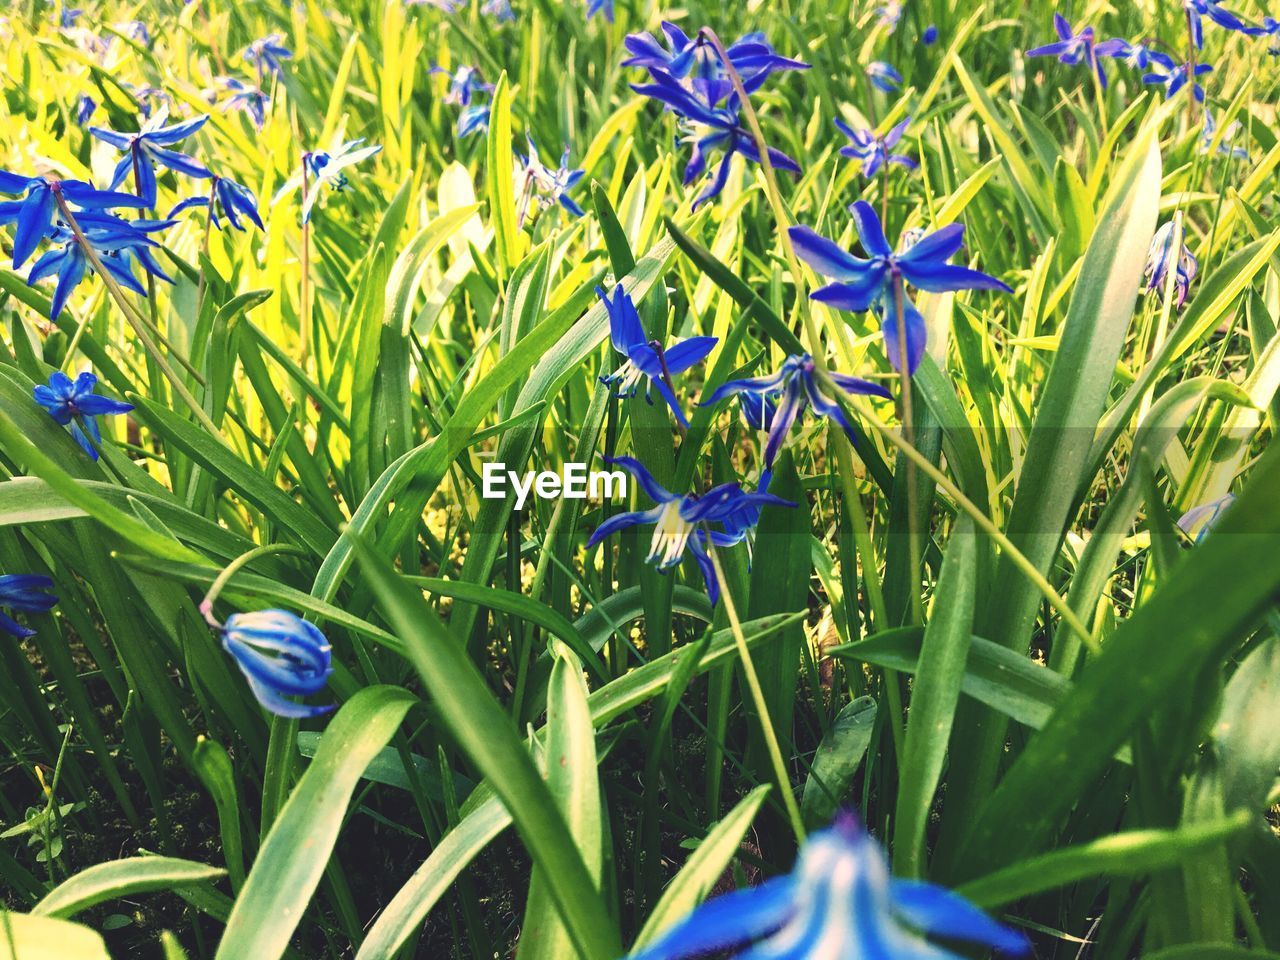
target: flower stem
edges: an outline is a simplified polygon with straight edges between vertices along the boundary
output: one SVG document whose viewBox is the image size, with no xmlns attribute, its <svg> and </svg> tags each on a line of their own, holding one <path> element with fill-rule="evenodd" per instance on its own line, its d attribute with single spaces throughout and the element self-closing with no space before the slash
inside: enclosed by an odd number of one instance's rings
<svg viewBox="0 0 1280 960">
<path fill-rule="evenodd" d="M 299 365 L 305 371 L 308 356 L 311 320 L 310 295 L 310 238 L 311 226 L 310 217 L 306 216 L 302 224 L 301 276 L 299 331 Z M 309 193 L 309 175 L 307 158 L 304 154 L 302 165 L 302 195 L 305 201 Z"/>
<path fill-rule="evenodd" d="M 899 365 L 899 397 L 901 405 L 900 417 L 904 441 L 915 448 L 913 403 L 908 342 L 905 326 L 905 291 L 902 277 L 895 267 L 893 275 L 894 305 L 896 315 Z M 914 461 L 907 459 L 905 475 L 908 524 L 908 558 L 910 574 L 910 599 L 912 624 L 923 624 L 923 607 L 921 595 L 921 567 L 920 532 L 917 528 L 917 476 Z"/>
<path fill-rule="evenodd" d="M 790 823 L 798 844 L 803 844 L 806 835 L 799 807 L 796 801 L 764 695 L 737 613 L 736 608 L 715 547 L 707 536 L 706 549 L 712 563 L 724 603 L 726 612 L 747 683 L 759 720 L 762 732 Z"/>
<path fill-rule="evenodd" d="M 221 624 L 213 617 L 212 610 L 214 602 L 233 575 L 249 563 L 262 556 L 284 553 L 305 554 L 305 550 L 293 544 L 268 544 L 256 547 L 242 554 L 230 562 L 214 579 L 198 608 L 208 624 L 215 629 L 221 629 Z"/>
</svg>

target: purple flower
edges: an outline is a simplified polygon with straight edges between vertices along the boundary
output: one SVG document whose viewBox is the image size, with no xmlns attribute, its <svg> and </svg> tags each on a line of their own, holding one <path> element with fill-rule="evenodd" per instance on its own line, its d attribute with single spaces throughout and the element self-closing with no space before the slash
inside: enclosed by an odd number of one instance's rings
<svg viewBox="0 0 1280 960">
<path fill-rule="evenodd" d="M 96 420 L 97 416 L 122 414 L 133 410 L 133 405 L 94 394 L 98 379 L 92 372 L 82 372 L 74 382 L 63 372 L 57 371 L 50 376 L 48 385 L 37 385 L 33 390 L 34 399 L 61 425 L 70 426 L 73 437 L 85 452 L 96 461 L 99 455 L 97 447 L 101 445 L 101 435 Z"/>
<path fill-rule="evenodd" d="M 97 103 L 90 97 L 84 94 L 78 102 L 75 117 L 77 124 L 83 126 L 97 109 Z"/>
<path fill-rule="evenodd" d="M 283 45 L 284 37 L 279 33 L 273 33 L 254 41 L 244 50 L 243 57 L 245 61 L 256 66 L 260 85 L 264 73 L 280 74 L 283 70 L 283 61 L 292 59 L 294 53 Z"/>
<path fill-rule="evenodd" d="M 478 104 L 464 109 L 459 115 L 456 127 L 457 136 L 466 137 L 487 130 L 490 116 L 490 104 Z"/>
<path fill-rule="evenodd" d="M 1144 75 L 1142 81 L 1149 84 L 1158 84 L 1164 86 L 1166 98 L 1172 98 L 1188 85 L 1188 76 L 1192 64 L 1186 62 L 1175 65 L 1174 61 L 1165 54 L 1153 53 L 1150 60 L 1160 68 Z M 1203 88 L 1197 80 L 1192 84 L 1192 93 L 1197 101 L 1203 102 L 1205 95 Z M 1209 64 L 1199 63 L 1194 66 L 1194 78 L 1212 71 L 1213 67 Z"/>
<path fill-rule="evenodd" d="M 1095 34 L 1092 26 L 1086 26 L 1076 35 L 1069 22 L 1059 14 L 1055 14 L 1053 23 L 1060 40 L 1027 51 L 1026 55 L 1030 57 L 1043 56 L 1056 56 L 1061 64 L 1077 65 L 1083 61 L 1095 72 L 1103 88 L 1107 87 L 1107 79 L 1099 61 L 1095 47 Z"/>
<path fill-rule="evenodd" d="M 221 76 L 218 81 L 231 96 L 223 105 L 222 110 L 238 109 L 247 114 L 257 129 L 261 129 L 265 122 L 266 112 L 270 102 L 269 95 L 259 87 L 246 83 L 235 77 Z"/>
<path fill-rule="evenodd" d="M 248 188 L 226 177 L 214 176 L 210 194 L 215 202 L 212 206 L 208 195 L 191 197 L 175 206 L 168 216 L 172 219 L 187 209 L 203 207 L 208 210 L 211 224 L 221 230 L 218 212 L 219 208 L 232 228 L 241 231 L 246 230 L 239 217 L 244 216 L 261 230 L 265 229 L 258 212 L 256 197 Z"/>
<path fill-rule="evenodd" d="M 850 144 L 840 149 L 840 155 L 860 161 L 862 175 L 871 179 L 886 164 L 898 164 L 914 170 L 919 166 L 915 160 L 905 155 L 888 153 L 901 139 L 912 118 L 906 117 L 881 138 L 871 130 L 855 130 L 838 118 L 834 124 L 850 140 Z"/>
<path fill-rule="evenodd" d="M 576 218 L 584 215 L 583 209 L 568 195 L 568 191 L 583 177 L 585 170 L 570 170 L 568 164 L 571 148 L 566 144 L 561 157 L 559 167 L 553 170 L 540 161 L 534 139 L 527 134 L 528 156 L 520 156 L 525 183 L 533 187 L 540 205 L 545 208 L 556 202 Z"/>
<path fill-rule="evenodd" d="M 465 107 L 471 104 L 473 98 L 478 92 L 493 90 L 493 85 L 484 82 L 479 71 L 473 67 L 462 64 L 454 73 L 440 66 L 433 65 L 429 71 L 434 74 L 441 74 L 450 78 L 449 86 L 441 102 L 447 104 Z"/>
<path fill-rule="evenodd" d="M 1203 27 L 1202 18 L 1207 16 L 1210 20 L 1218 25 L 1230 30 L 1247 33 L 1256 33 L 1256 28 L 1251 28 L 1235 14 L 1221 7 L 1218 0 L 1183 0 L 1183 5 L 1191 31 L 1194 44 L 1198 50 L 1203 47 Z"/>
<path fill-rule="evenodd" d="M 1222 497 L 1196 506 L 1189 510 L 1178 520 L 1177 525 L 1182 532 L 1193 539 L 1195 543 L 1199 543 L 1219 521 L 1222 515 L 1236 499 L 1234 494 L 1228 493 Z"/>
<path fill-rule="evenodd" d="M 664 20 L 662 30 L 669 49 L 664 48 L 650 33 L 629 34 L 623 42 L 631 56 L 621 65 L 647 68 L 652 73 L 656 70 L 676 79 L 691 78 L 705 96 L 709 89 L 716 88 L 720 95 L 707 99 L 708 105 L 715 105 L 727 92 L 727 74 L 718 54 L 700 30 L 692 39 L 679 26 Z M 763 33 L 756 32 L 745 35 L 726 48 L 729 60 L 749 92 L 759 88 L 771 73 L 777 71 L 809 69 L 809 64 L 779 55 L 767 41 Z"/>
<path fill-rule="evenodd" d="M 481 13 L 493 17 L 498 23 L 515 21 L 516 17 L 509 0 L 485 0 L 481 7 Z"/>
<path fill-rule="evenodd" d="M 1190 285 L 1198 271 L 1198 262 L 1182 241 L 1181 230 L 1175 230 L 1174 220 L 1161 225 L 1153 237 L 1144 271 L 1147 292 L 1152 293 L 1163 290 L 1170 265 L 1175 264 L 1175 286 L 1176 306 L 1180 309 L 1186 301 Z M 1175 243 L 1179 249 L 1175 255 Z"/>
<path fill-rule="evenodd" d="M 589 20 L 599 13 L 603 13 L 606 20 L 610 23 L 614 23 L 614 7 L 613 0 L 587 0 L 586 18 Z"/>
<path fill-rule="evenodd" d="M 1224 130 L 1216 151 L 1219 154 L 1238 159 L 1248 159 L 1249 154 L 1246 148 L 1237 146 L 1231 146 L 1231 143 L 1242 128 L 1240 121 L 1234 121 Z M 1203 156 L 1211 151 L 1216 133 L 1216 124 L 1210 110 L 1206 107 L 1203 112 L 1204 116 L 1199 153 Z"/>
<path fill-rule="evenodd" d="M 12 611 L 37 612 L 48 612 L 58 603 L 58 597 L 48 592 L 54 585 L 52 579 L 46 576 L 29 574 L 11 574 L 0 576 L 0 607 Z M 34 635 L 35 631 L 21 625 L 6 613 L 0 611 L 0 629 L 19 639 Z"/>
</svg>

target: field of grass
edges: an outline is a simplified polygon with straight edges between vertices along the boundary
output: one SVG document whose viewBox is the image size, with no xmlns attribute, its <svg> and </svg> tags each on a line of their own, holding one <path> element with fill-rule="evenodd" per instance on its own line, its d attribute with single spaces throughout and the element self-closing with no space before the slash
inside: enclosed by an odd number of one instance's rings
<svg viewBox="0 0 1280 960">
<path fill-rule="evenodd" d="M 920 960 L 1022 955 L 1051 960 L 1242 960 L 1280 957 L 1280 398 L 1280 25 L 1263 0 L 1143 0 L 1133 3 L 810 0 L 664 7 L 649 0 L 299 0 L 293 3 L 23 0 L 0 19 L 0 960 L 406 960 L 410 958 Z M 582 498 L 497 484 L 492 463 L 517 476 L 581 464 L 629 483 Z"/>
</svg>

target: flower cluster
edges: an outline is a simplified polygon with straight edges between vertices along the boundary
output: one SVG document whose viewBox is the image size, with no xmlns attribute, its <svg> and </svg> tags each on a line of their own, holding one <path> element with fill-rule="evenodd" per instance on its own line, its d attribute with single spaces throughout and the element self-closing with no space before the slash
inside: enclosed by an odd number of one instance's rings
<svg viewBox="0 0 1280 960">
<path fill-rule="evenodd" d="M 679 116 L 685 142 L 693 144 L 693 154 L 684 171 L 684 183 L 687 187 L 707 174 L 713 153 L 720 151 L 719 164 L 709 183 L 694 200 L 694 208 L 718 195 L 726 185 L 733 156 L 740 155 L 749 162 L 762 162 L 756 142 L 738 117 L 743 106 L 728 69 L 737 74 L 746 95 L 757 91 L 773 72 L 808 68 L 808 64 L 778 55 L 761 34 L 749 34 L 725 49 L 727 63 L 722 59 L 705 29 L 691 38 L 673 23 L 661 24 L 667 44 L 666 48 L 649 33 L 628 35 L 624 44 L 631 55 L 622 65 L 646 68 L 651 82 L 632 86 L 632 90 L 659 101 Z M 767 156 L 772 167 L 798 174 L 801 168 L 783 152 L 770 147 Z"/>
</svg>

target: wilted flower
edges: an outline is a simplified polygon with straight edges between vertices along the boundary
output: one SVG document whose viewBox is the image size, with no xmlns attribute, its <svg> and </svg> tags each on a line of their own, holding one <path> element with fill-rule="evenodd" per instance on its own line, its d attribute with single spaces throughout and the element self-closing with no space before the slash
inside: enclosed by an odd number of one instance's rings
<svg viewBox="0 0 1280 960">
<path fill-rule="evenodd" d="M 12 611 L 35 612 L 47 612 L 57 604 L 58 597 L 48 592 L 54 585 L 52 579 L 46 576 L 27 574 L 0 575 L 0 607 Z M 0 629 L 19 639 L 34 635 L 35 631 L 21 625 L 6 613 L 0 610 Z"/>
<path fill-rule="evenodd" d="M 906 373 L 913 374 L 925 350 L 926 330 L 923 318 L 905 293 L 904 281 L 927 293 L 977 289 L 1012 291 L 1006 284 L 980 271 L 946 263 L 962 246 L 964 226 L 954 223 L 912 241 L 901 253 L 895 254 L 885 238 L 877 213 L 864 201 L 858 201 L 850 208 L 863 246 L 871 258 L 865 260 L 852 255 L 806 226 L 791 227 L 789 233 L 797 255 L 818 273 L 837 280 L 811 294 L 811 298 L 840 309 L 859 312 L 874 308 L 880 312 L 886 351 L 894 369 L 902 371 L 898 314 L 903 316 L 907 349 Z"/>
<path fill-rule="evenodd" d="M 874 177 L 884 164 L 898 164 L 911 169 L 917 168 L 918 164 L 913 158 L 900 154 L 890 154 L 889 150 L 896 146 L 910 123 L 911 117 L 906 117 L 883 136 L 878 136 L 872 129 L 856 130 L 837 118 L 834 125 L 852 142 L 839 150 L 840 155 L 861 161 L 861 174 L 866 177 Z"/>
<path fill-rule="evenodd" d="M 219 208 L 233 229 L 244 231 L 240 216 L 245 217 L 260 229 L 264 229 L 257 207 L 256 196 L 246 187 L 228 178 L 214 175 L 210 195 L 191 197 L 175 206 L 168 216 L 172 219 L 187 209 L 203 207 L 208 210 L 211 224 L 220 229 Z M 211 206 L 211 196 L 214 202 Z"/>
<path fill-rule="evenodd" d="M 319 628 L 288 611 L 274 609 L 232 614 L 223 625 L 216 624 L 207 601 L 201 608 L 211 625 L 220 630 L 223 647 L 235 660 L 260 705 L 275 716 L 295 719 L 312 718 L 334 710 L 333 705 L 313 706 L 298 703 L 288 698 L 314 695 L 323 690 L 332 671 L 330 645 Z"/>
<path fill-rule="evenodd" d="M 312 210 L 324 186 L 328 185 L 335 191 L 344 190 L 348 184 L 345 169 L 376 154 L 382 149 L 380 145 L 361 147 L 364 142 L 363 138 L 343 142 L 337 137 L 330 151 L 310 151 L 302 154 L 302 168 L 283 184 L 273 200 L 273 204 L 306 184 L 302 204 L 302 217 L 304 224 L 309 222 Z"/>
<path fill-rule="evenodd" d="M 700 405 L 712 405 L 729 396 L 747 394 L 762 401 L 777 398 L 776 409 L 771 411 L 764 460 L 766 469 L 771 469 L 780 450 L 792 427 L 806 406 L 811 406 L 815 414 L 831 419 L 839 425 L 853 442 L 857 442 L 856 431 L 838 401 L 825 393 L 825 384 L 819 380 L 814 360 L 808 354 L 788 356 L 777 373 L 762 377 L 729 381 L 717 388 Z M 883 386 L 845 374 L 827 372 L 826 377 L 832 384 L 850 394 L 875 396 L 891 400 L 891 394 Z"/>
<path fill-rule="evenodd" d="M 519 156 L 526 195 L 530 189 L 536 194 L 539 204 L 544 208 L 556 203 L 577 218 L 584 215 L 583 209 L 568 195 L 568 191 L 581 179 L 585 172 L 581 169 L 571 170 L 568 165 L 570 147 L 566 145 L 561 157 L 559 167 L 553 170 L 541 162 L 532 136 L 526 135 L 529 152 L 527 156 Z"/>
<path fill-rule="evenodd" d="M 1170 262 L 1176 262 L 1175 292 L 1177 308 L 1182 308 L 1187 298 L 1190 284 L 1198 272 L 1198 262 L 1182 241 L 1181 229 L 1175 231 L 1175 221 L 1169 221 L 1161 226 L 1156 232 L 1151 243 L 1144 273 L 1147 280 L 1146 289 L 1150 292 L 1163 291 Z M 1175 256 L 1175 244 L 1180 248 Z"/>
<path fill-rule="evenodd" d="M 874 61 L 866 67 L 866 74 L 873 86 L 885 93 L 894 93 L 902 86 L 903 79 L 896 69 L 886 62 L 882 61 Z"/>
<path fill-rule="evenodd" d="M 1152 53 L 1149 58 L 1159 68 L 1143 76 L 1142 81 L 1149 84 L 1158 84 L 1164 86 L 1166 98 L 1172 98 L 1188 85 L 1188 76 L 1192 65 L 1186 62 L 1175 65 L 1174 61 L 1163 53 Z M 1192 86 L 1192 91 L 1196 100 L 1203 102 L 1205 95 L 1204 89 L 1196 79 Z M 1194 66 L 1194 78 L 1214 70 L 1210 64 L 1199 63 Z"/>
<path fill-rule="evenodd" d="M 280 74 L 283 69 L 283 61 L 292 59 L 294 53 L 283 45 L 284 37 L 279 33 L 273 33 L 251 42 L 243 53 L 244 60 L 256 66 L 260 84 L 265 73 Z"/>
<path fill-rule="evenodd" d="M 687 550 L 693 555 L 701 571 L 711 604 L 718 602 L 719 586 L 712 562 L 706 552 L 701 538 L 695 534 L 700 523 L 716 523 L 746 507 L 766 505 L 796 506 L 790 502 L 766 493 L 745 493 L 737 483 L 726 483 L 713 488 L 702 495 L 677 496 L 662 487 L 639 461 L 629 457 L 606 458 L 607 463 L 620 465 L 634 476 L 643 490 L 657 505 L 647 510 L 622 513 L 609 518 L 594 531 L 588 541 L 587 548 L 591 549 L 606 537 L 622 529 L 643 524 L 655 524 L 647 561 L 654 562 L 663 571 L 679 564 Z"/>
<path fill-rule="evenodd" d="M 1177 525 L 1182 532 L 1198 543 L 1205 537 L 1218 522 L 1223 514 L 1236 498 L 1234 494 L 1228 493 L 1220 498 L 1198 505 L 1189 510 L 1178 520 Z"/>
<path fill-rule="evenodd" d="M 54 177 L 29 177 L 0 170 L 0 194 L 25 194 L 24 200 L 0 202 L 0 223 L 17 223 L 13 246 L 13 267 L 18 270 L 34 252 L 41 238 L 53 231 L 58 209 L 58 196 L 84 210 L 105 210 L 115 207 L 141 208 L 145 202 L 129 194 L 100 190 L 85 181 L 64 180 Z"/>
<path fill-rule="evenodd" d="M 71 434 L 84 451 L 95 461 L 99 456 L 97 448 L 101 443 L 100 431 L 96 421 L 97 416 L 122 414 L 133 410 L 133 405 L 94 394 L 98 378 L 89 371 L 81 372 L 74 382 L 63 372 L 57 371 L 50 376 L 48 385 L 37 385 L 33 390 L 34 399 L 45 408 L 58 424 L 71 427 Z"/>
<path fill-rule="evenodd" d="M 832 828 L 809 835 L 790 874 L 771 879 L 757 887 L 740 889 L 702 904 L 644 948 L 634 952 L 628 960 L 684 960 L 732 951 L 743 960 L 872 960 L 955 960 L 955 955 L 923 939 L 927 935 L 979 944 L 1009 955 L 1026 955 L 1030 948 L 1024 936 L 996 922 L 957 893 L 932 883 L 891 877 L 886 857 L 877 842 L 862 831 L 856 820 L 846 814 Z"/>
<path fill-rule="evenodd" d="M 192 157 L 166 148 L 180 142 L 200 129 L 208 121 L 208 115 L 202 115 L 166 126 L 168 115 L 167 107 L 162 107 L 156 114 L 145 121 L 136 133 L 123 133 L 100 127 L 90 127 L 89 132 L 96 137 L 126 152 L 115 168 L 109 188 L 115 190 L 132 172 L 136 179 L 135 185 L 138 195 L 146 201 L 149 208 L 155 205 L 157 194 L 155 163 L 193 178 L 204 179 L 211 176 L 210 172 Z"/>
<path fill-rule="evenodd" d="M 1249 155 L 1245 147 L 1231 146 L 1231 143 L 1242 128 L 1240 121 L 1234 121 L 1224 129 L 1217 147 L 1218 154 L 1240 159 L 1248 159 Z M 1203 155 L 1208 154 L 1212 148 L 1216 133 L 1216 123 L 1210 110 L 1206 108 L 1203 112 L 1204 116 L 1199 153 Z"/>
<path fill-rule="evenodd" d="M 599 378 L 606 384 L 617 384 L 616 395 L 620 397 L 634 397 L 642 380 L 646 380 L 646 400 L 651 389 L 656 388 L 669 405 L 678 420 L 687 427 L 688 423 L 666 379 L 688 369 L 705 358 L 717 343 L 717 338 L 704 336 L 689 338 L 659 352 L 661 344 L 647 340 L 638 314 L 631 298 L 620 284 L 615 287 L 612 302 L 602 288 L 595 290 L 605 305 L 609 316 L 611 339 L 614 349 L 628 358 L 613 374 Z"/>
<path fill-rule="evenodd" d="M 1099 61 L 1094 41 L 1095 35 L 1093 26 L 1086 26 L 1078 34 L 1074 32 L 1069 22 L 1059 14 L 1055 14 L 1053 23 L 1060 40 L 1027 51 L 1027 56 L 1056 56 L 1061 63 L 1068 65 L 1077 65 L 1083 61 L 1095 72 L 1101 84 L 1105 88 L 1107 84 L 1106 76 Z"/>
</svg>

